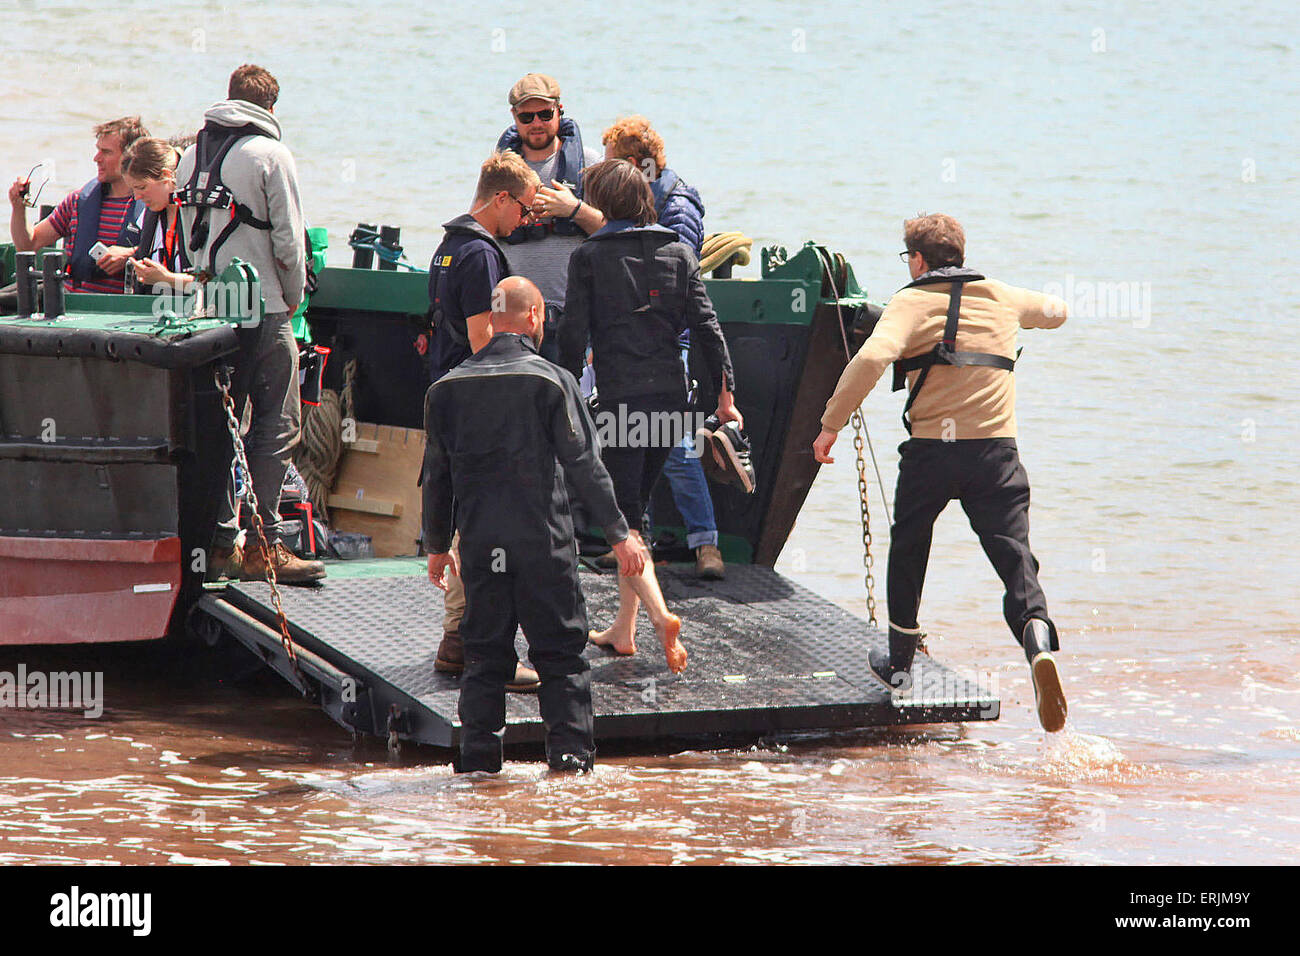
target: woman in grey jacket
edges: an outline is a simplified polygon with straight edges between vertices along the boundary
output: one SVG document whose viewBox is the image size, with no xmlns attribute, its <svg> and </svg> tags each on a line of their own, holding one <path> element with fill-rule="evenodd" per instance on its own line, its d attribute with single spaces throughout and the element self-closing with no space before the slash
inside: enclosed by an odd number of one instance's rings
<svg viewBox="0 0 1300 956">
<path fill-rule="evenodd" d="M 718 397 L 717 417 L 744 425 L 732 395 L 735 383 L 729 353 L 692 252 L 669 229 L 656 225 L 653 197 L 646 178 L 626 160 L 607 160 L 584 171 L 584 200 L 602 212 L 607 224 L 580 245 L 570 259 L 565 313 L 558 331 L 561 365 L 580 377 L 589 342 L 600 408 L 595 419 L 604 462 L 613 480 L 616 498 L 633 534 L 643 527 L 647 501 L 669 453 L 690 429 L 686 382 L 677 339 L 686 327 L 703 354 Z M 644 603 L 674 673 L 684 669 L 687 656 L 678 639 L 680 620 L 667 610 L 651 561 L 639 577 L 620 577 L 620 606 L 615 622 L 604 632 L 592 632 L 591 641 L 626 655 L 635 654 L 635 621 L 640 602 Z"/>
</svg>

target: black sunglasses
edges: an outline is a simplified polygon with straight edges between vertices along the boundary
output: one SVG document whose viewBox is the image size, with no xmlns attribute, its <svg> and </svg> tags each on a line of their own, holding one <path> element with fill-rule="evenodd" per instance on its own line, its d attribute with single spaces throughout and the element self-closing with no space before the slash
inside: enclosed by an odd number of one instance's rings
<svg viewBox="0 0 1300 956">
<path fill-rule="evenodd" d="M 907 262 L 913 252 L 909 250 L 906 250 L 898 253 L 899 257 L 903 262 Z"/>
<path fill-rule="evenodd" d="M 522 217 L 526 219 L 532 214 L 532 208 L 511 194 L 508 194 L 512 200 L 516 202 L 521 208 Z"/>
<path fill-rule="evenodd" d="M 535 118 L 540 118 L 543 122 L 548 122 L 555 116 L 555 109 L 548 108 L 542 110 L 526 112 L 518 112 L 515 114 L 518 121 L 525 125 L 531 124 Z"/>
</svg>

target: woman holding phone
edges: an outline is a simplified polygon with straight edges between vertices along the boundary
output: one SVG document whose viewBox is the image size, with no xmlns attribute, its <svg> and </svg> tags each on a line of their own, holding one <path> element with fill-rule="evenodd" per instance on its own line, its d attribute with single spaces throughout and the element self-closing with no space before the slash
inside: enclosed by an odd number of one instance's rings
<svg viewBox="0 0 1300 956">
<path fill-rule="evenodd" d="M 122 159 L 123 178 L 135 198 L 146 205 L 142 215 L 140 243 L 129 262 L 134 271 L 136 289 L 127 288 L 127 292 L 157 293 L 162 286 L 174 291 L 182 291 L 196 280 L 188 271 L 191 267 L 182 233 L 178 204 L 172 199 L 176 188 L 175 171 L 182 151 L 165 140 L 146 136 L 136 140 L 124 153 Z"/>
</svg>

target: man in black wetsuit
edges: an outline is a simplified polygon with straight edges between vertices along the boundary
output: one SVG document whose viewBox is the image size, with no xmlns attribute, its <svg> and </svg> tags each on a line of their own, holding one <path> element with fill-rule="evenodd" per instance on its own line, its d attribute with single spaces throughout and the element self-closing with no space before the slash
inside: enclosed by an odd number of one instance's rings
<svg viewBox="0 0 1300 956">
<path fill-rule="evenodd" d="M 590 770 L 594 754 L 589 667 L 581 655 L 588 637 L 586 609 L 577 574 L 577 552 L 564 477 L 603 530 L 619 561 L 620 574 L 639 575 L 646 559 L 644 548 L 628 538 L 628 526 L 615 501 L 612 482 L 601 462 L 593 425 L 573 376 L 538 356 L 546 305 L 536 286 L 523 277 L 508 277 L 492 291 L 491 342 L 432 384 L 425 399 L 425 419 L 428 436 L 423 475 L 423 526 L 430 581 L 445 589 L 445 570 L 458 568 L 451 546 L 453 520 L 460 537 L 458 570 L 466 590 L 467 609 L 460 627 L 466 659 L 459 708 L 462 727 L 458 772 L 500 771 L 505 720 L 505 686 L 515 670 L 515 630 L 522 624 L 532 661 L 540 677 L 539 708 L 546 730 L 547 761 L 556 770 Z"/>
</svg>

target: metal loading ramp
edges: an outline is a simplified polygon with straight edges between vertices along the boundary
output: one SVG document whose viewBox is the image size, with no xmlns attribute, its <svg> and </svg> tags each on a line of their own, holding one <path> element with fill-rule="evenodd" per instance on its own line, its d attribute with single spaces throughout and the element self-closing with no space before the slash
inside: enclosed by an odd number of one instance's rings
<svg viewBox="0 0 1300 956">
<path fill-rule="evenodd" d="M 887 640 L 880 630 L 766 567 L 730 565 L 725 582 L 699 582 L 689 565 L 659 567 L 659 579 L 670 608 L 683 619 L 682 640 L 690 656 L 684 675 L 669 673 L 653 631 L 643 614 L 637 630 L 638 655 L 629 659 L 589 644 L 585 654 L 592 668 L 596 739 L 648 746 L 685 737 L 738 738 L 997 718 L 999 698 L 928 657 L 918 654 L 913 693 L 895 697 L 868 671 L 867 648 Z M 331 563 L 329 579 L 319 589 L 281 587 L 282 602 L 299 655 L 298 673 L 287 664 L 267 584 L 237 583 L 204 595 L 197 612 L 249 647 L 354 733 L 398 738 L 443 747 L 457 746 L 459 677 L 437 673 L 433 665 L 441 629 L 443 593 L 427 582 L 423 558 Z M 507 701 L 506 743 L 519 745 L 543 740 L 535 696 L 510 694 Z M 612 622 L 618 602 L 614 572 L 602 574 L 583 567 L 581 580 L 593 626 Z M 521 633 L 515 640 L 521 659 L 526 659 L 527 646 Z"/>
</svg>

